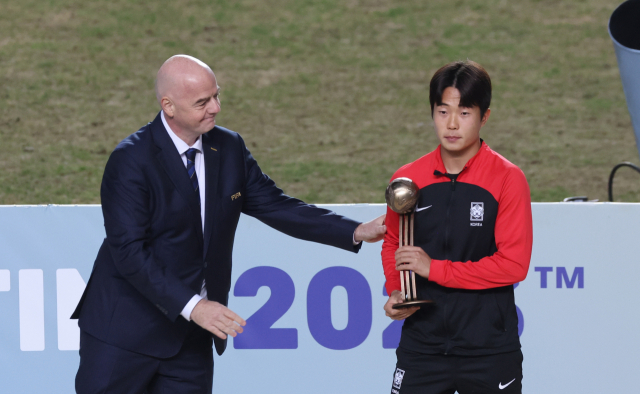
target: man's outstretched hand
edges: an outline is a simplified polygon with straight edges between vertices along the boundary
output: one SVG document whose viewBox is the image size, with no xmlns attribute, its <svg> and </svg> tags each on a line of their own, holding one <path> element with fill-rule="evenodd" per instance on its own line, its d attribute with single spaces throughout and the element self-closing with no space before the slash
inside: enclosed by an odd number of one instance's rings
<svg viewBox="0 0 640 394">
<path fill-rule="evenodd" d="M 386 227 L 385 222 L 386 214 L 366 223 L 361 223 L 356 229 L 354 235 L 355 242 L 359 242 L 363 241 L 371 243 L 377 242 L 383 239 L 386 232 Z"/>
<path fill-rule="evenodd" d="M 246 325 L 245 320 L 240 317 L 235 313 L 220 303 L 203 299 L 197 303 L 192 312 L 190 318 L 197 324 L 222 339 L 226 339 L 228 334 L 234 338 L 238 334 L 243 332 L 242 326 Z"/>
</svg>

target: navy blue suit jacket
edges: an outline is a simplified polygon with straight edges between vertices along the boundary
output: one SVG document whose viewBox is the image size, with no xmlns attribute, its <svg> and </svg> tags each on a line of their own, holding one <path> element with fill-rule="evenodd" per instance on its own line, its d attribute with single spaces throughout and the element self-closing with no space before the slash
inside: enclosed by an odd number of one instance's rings
<svg viewBox="0 0 640 394">
<path fill-rule="evenodd" d="M 204 278 L 209 299 L 227 305 L 231 282 L 232 254 L 235 233 L 240 213 L 245 213 L 288 235 L 357 252 L 360 246 L 353 246 L 352 238 L 357 222 L 285 195 L 268 176 L 263 173 L 238 134 L 218 126 L 202 136 L 206 179 L 205 200 L 205 224 L 203 233 L 198 199 L 188 177 L 186 169 L 158 114 L 155 120 L 121 142 L 112 153 L 106 165 L 101 188 L 101 197 L 106 236 L 96 258 L 89 282 L 72 318 L 79 318 L 80 329 L 107 343 L 127 350 L 160 358 L 171 357 L 178 352 L 187 334 L 189 323 L 179 314 L 194 294 L 199 294 Z M 217 353 L 222 354 L 227 342 L 214 337 Z"/>
</svg>

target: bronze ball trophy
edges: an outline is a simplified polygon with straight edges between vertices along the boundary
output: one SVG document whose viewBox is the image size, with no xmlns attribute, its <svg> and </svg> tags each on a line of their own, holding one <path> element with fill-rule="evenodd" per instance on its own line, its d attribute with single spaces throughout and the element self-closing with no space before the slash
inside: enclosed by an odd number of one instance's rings
<svg viewBox="0 0 640 394">
<path fill-rule="evenodd" d="M 388 206 L 395 212 L 399 214 L 399 247 L 409 245 L 414 246 L 414 226 L 415 214 L 414 209 L 417 203 L 419 197 L 420 191 L 416 184 L 409 178 L 395 178 L 388 186 L 385 193 L 385 198 Z M 416 287 L 415 272 L 411 271 L 400 271 L 401 290 L 403 301 L 392 306 L 394 309 L 398 309 L 421 305 L 434 302 L 430 300 L 418 300 Z"/>
</svg>

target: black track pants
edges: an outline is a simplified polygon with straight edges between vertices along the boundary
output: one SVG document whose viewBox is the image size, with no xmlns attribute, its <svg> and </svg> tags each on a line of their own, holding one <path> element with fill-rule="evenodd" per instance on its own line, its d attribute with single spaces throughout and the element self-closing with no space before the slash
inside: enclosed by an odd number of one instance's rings
<svg viewBox="0 0 640 394">
<path fill-rule="evenodd" d="M 522 366 L 523 356 L 520 350 L 512 352 L 485 356 L 468 356 L 430 355 L 414 353 L 399 348 L 396 352 L 397 356 L 397 363 L 391 390 L 391 394 L 452 394 L 456 391 L 460 394 L 522 394 Z"/>
</svg>

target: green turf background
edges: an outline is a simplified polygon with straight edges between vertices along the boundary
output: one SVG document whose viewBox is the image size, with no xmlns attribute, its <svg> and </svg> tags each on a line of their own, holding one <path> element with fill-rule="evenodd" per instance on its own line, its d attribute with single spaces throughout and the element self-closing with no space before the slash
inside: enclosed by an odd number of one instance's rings
<svg viewBox="0 0 640 394">
<path fill-rule="evenodd" d="M 262 167 L 288 193 L 314 203 L 345 203 L 384 202 L 384 189 L 394 170 L 438 146 L 430 119 L 427 86 L 432 73 L 446 62 L 468 58 L 483 64 L 493 78 L 494 92 L 491 119 L 481 134 L 490 146 L 522 168 L 529 179 L 533 201 L 558 201 L 567 196 L 580 195 L 605 200 L 608 175 L 612 167 L 623 159 L 638 163 L 638 155 L 611 42 L 607 32 L 608 18 L 621 0 L 519 1 L 495 0 L 471 1 L 378 0 L 156 1 L 1 0 L 0 7 L 0 204 L 99 203 L 99 185 L 105 162 L 116 143 L 153 118 L 158 110 L 153 93 L 154 74 L 165 59 L 180 52 L 196 56 L 212 66 L 222 87 L 222 109 L 217 123 L 241 133 Z M 623 168 L 616 177 L 615 194 L 618 201 L 640 201 L 640 175 Z"/>
</svg>

